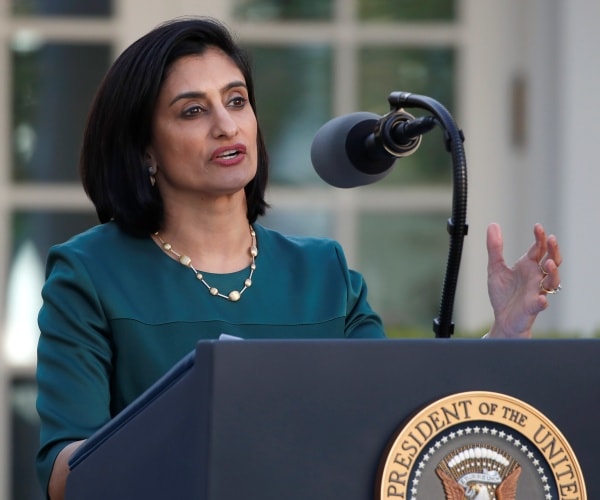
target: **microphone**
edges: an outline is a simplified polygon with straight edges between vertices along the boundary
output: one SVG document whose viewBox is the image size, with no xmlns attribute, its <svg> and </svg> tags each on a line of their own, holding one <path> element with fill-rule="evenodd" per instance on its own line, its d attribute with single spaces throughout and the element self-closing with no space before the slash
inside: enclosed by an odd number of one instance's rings
<svg viewBox="0 0 600 500">
<path fill-rule="evenodd" d="M 427 116 L 416 118 L 403 110 L 397 110 L 382 116 L 367 112 L 357 112 L 335 118 L 327 122 L 317 131 L 311 146 L 311 158 L 314 169 L 323 180 L 334 187 L 347 188 L 371 184 L 383 178 L 389 174 L 396 159 L 414 153 L 420 145 L 422 134 L 432 129 L 437 124 L 433 116 Z"/>
</svg>

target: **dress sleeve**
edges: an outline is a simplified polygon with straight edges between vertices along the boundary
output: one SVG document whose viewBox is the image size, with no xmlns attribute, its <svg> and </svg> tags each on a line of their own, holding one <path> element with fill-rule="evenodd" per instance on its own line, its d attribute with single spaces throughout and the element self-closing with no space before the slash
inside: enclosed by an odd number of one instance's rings
<svg viewBox="0 0 600 500">
<path fill-rule="evenodd" d="M 343 251 L 340 245 L 336 243 L 336 250 L 339 262 L 345 277 L 347 293 L 347 305 L 345 327 L 345 336 L 349 338 L 385 338 L 385 334 L 381 318 L 371 307 L 367 298 L 367 286 L 363 276 L 358 272 L 348 268 L 347 262 Z"/>
<path fill-rule="evenodd" d="M 37 408 L 40 418 L 40 446 L 36 459 L 36 468 L 41 485 L 46 492 L 51 471 L 57 455 L 68 444 L 88 437 L 110 419 L 110 377 L 112 362 L 112 351 L 108 325 L 102 306 L 87 268 L 76 251 L 68 246 L 59 246 L 51 249 L 47 260 L 46 281 L 42 291 L 43 304 L 38 317 L 40 332 L 36 377 L 38 388 Z"/>
</svg>

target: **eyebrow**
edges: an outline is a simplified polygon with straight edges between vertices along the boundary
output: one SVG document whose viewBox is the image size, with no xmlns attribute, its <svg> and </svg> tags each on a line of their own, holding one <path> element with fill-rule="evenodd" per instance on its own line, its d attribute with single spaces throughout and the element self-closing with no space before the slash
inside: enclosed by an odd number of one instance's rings
<svg viewBox="0 0 600 500">
<path fill-rule="evenodd" d="M 206 96 L 206 92 L 196 91 L 187 91 L 177 95 L 170 101 L 169 106 L 171 106 L 176 102 L 182 99 L 195 98 L 203 98 Z M 235 88 L 243 87 L 243 88 L 247 89 L 247 85 L 242 81 L 233 81 L 222 87 L 221 92 L 225 92 Z"/>
</svg>

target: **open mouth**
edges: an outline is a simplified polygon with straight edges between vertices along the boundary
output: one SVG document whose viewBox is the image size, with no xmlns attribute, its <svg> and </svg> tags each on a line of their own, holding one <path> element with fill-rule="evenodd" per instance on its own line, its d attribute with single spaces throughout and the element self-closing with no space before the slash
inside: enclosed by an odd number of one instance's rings
<svg viewBox="0 0 600 500">
<path fill-rule="evenodd" d="M 238 157 L 241 151 L 233 149 L 235 150 L 229 150 L 224 152 L 217 155 L 217 158 L 224 159 L 232 159 Z"/>
</svg>

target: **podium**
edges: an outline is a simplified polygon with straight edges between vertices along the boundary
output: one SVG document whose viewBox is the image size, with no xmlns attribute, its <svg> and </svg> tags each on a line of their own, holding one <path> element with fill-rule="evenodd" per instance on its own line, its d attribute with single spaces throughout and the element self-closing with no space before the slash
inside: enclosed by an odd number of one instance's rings
<svg viewBox="0 0 600 500">
<path fill-rule="evenodd" d="M 203 341 L 158 382 L 80 447 L 70 461 L 71 470 L 67 483 L 67 500 L 170 499 L 227 500 L 242 499 L 324 499 L 362 500 L 377 498 L 375 491 L 381 459 L 401 424 L 430 402 L 462 391 L 490 391 L 509 395 L 536 407 L 560 429 L 576 456 L 584 476 L 588 498 L 600 498 L 600 478 L 596 471 L 600 446 L 600 340 L 493 340 L 443 339 L 385 340 L 283 340 Z"/>
</svg>

